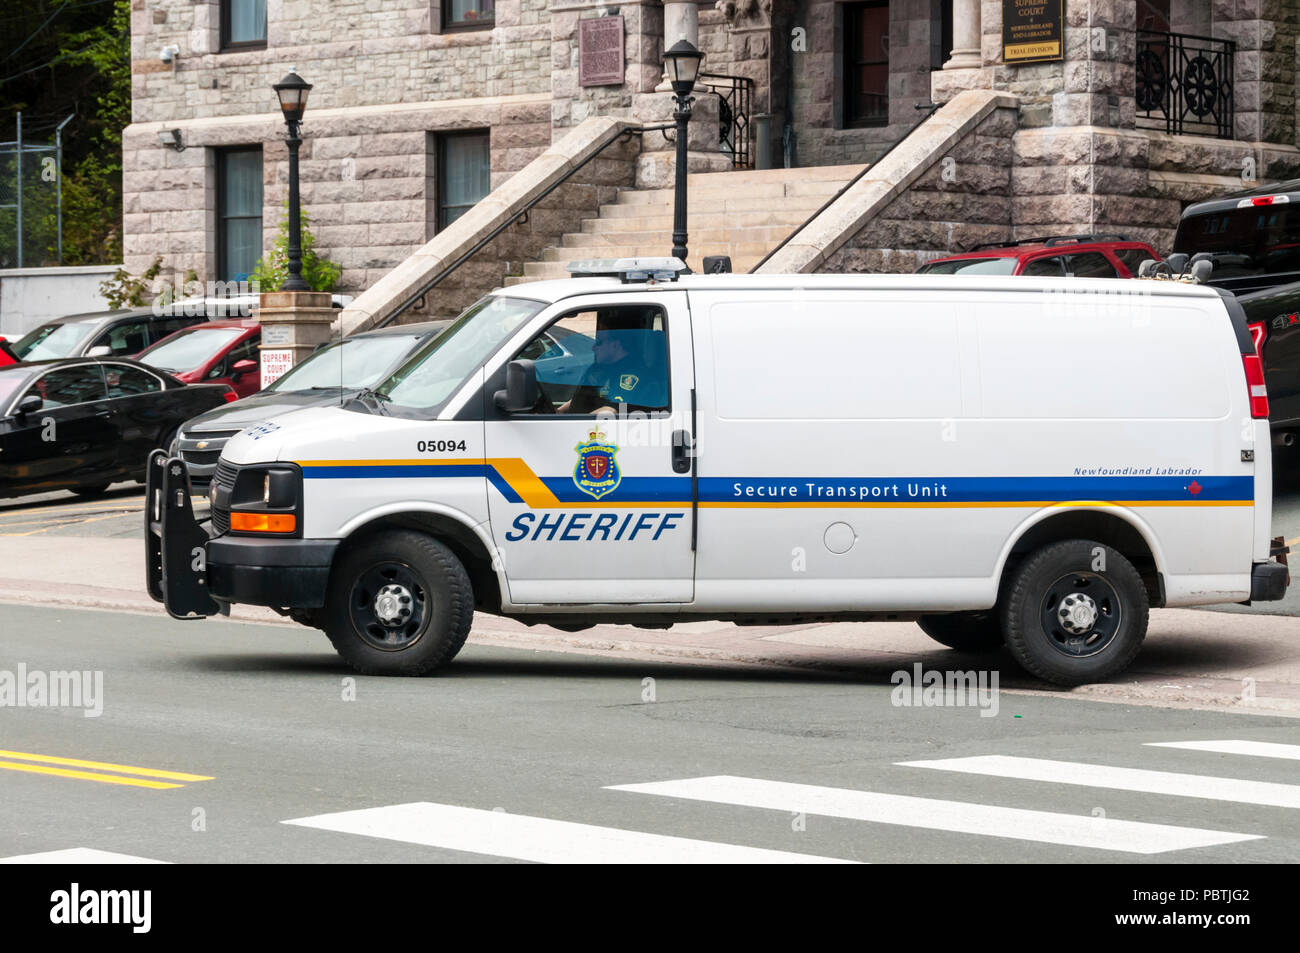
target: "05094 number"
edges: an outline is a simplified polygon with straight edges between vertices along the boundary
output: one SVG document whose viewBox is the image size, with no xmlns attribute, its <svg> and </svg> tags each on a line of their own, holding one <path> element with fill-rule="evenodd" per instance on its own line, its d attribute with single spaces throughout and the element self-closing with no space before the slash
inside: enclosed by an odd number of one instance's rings
<svg viewBox="0 0 1300 953">
<path fill-rule="evenodd" d="M 467 450 L 466 441 L 462 439 L 458 441 L 454 440 L 443 440 L 417 441 L 417 451 L 423 453 L 450 452 Z"/>
</svg>

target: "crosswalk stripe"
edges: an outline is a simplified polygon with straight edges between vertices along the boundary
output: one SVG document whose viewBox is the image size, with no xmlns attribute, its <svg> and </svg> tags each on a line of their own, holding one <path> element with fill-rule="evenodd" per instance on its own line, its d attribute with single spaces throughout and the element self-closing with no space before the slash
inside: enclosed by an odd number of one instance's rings
<svg viewBox="0 0 1300 953">
<path fill-rule="evenodd" d="M 976 756 L 966 758 L 905 762 L 900 765 L 981 775 L 1149 793 L 1288 808 L 1300 808 L 1300 786 L 1277 783 L 1040 759 L 1004 756 Z"/>
<path fill-rule="evenodd" d="M 714 776 L 670 781 L 610 786 L 613 790 L 849 819 L 894 825 L 1143 854 L 1150 854 L 1259 839 L 1254 835 L 1040 811 L 733 776 Z"/>
<path fill-rule="evenodd" d="M 851 863 L 840 859 L 727 844 L 428 802 L 419 802 L 285 820 L 285 824 L 349 833 L 485 855 L 546 863 L 627 863 L 650 864 L 713 863 Z"/>
<path fill-rule="evenodd" d="M 1212 741 L 1159 742 L 1147 743 L 1149 746 L 1264 757 L 1292 760 L 1300 760 L 1300 745 L 1294 745 L 1242 740 L 1218 740 Z"/>
<path fill-rule="evenodd" d="M 88 848 L 70 848 L 44 852 L 0 858 L 0 864 L 164 864 L 168 862 L 119 853 Z"/>
</svg>

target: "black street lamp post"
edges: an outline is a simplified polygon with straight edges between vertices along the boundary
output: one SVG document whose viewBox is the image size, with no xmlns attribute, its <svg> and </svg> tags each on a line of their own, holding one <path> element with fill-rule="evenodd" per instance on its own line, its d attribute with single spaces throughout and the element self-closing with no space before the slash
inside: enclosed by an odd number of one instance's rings
<svg viewBox="0 0 1300 953">
<path fill-rule="evenodd" d="M 302 276 L 302 262 L 298 154 L 300 142 L 299 131 L 309 92 L 313 86 L 303 80 L 292 67 L 288 74 L 278 83 L 273 86 L 279 100 L 288 131 L 289 169 L 288 276 L 281 290 L 290 291 L 311 291 L 310 286 Z"/>
<path fill-rule="evenodd" d="M 691 95 L 703 57 L 702 53 L 686 39 L 681 39 L 665 52 L 667 71 L 673 89 L 676 108 L 673 115 L 676 125 L 676 159 L 672 256 L 685 262 L 687 254 L 687 180 L 688 166 L 687 151 L 688 127 L 693 99 Z"/>
</svg>

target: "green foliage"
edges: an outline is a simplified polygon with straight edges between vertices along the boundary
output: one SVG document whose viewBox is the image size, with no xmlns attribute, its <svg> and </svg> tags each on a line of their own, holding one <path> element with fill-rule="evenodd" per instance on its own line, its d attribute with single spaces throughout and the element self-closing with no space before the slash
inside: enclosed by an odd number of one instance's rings
<svg viewBox="0 0 1300 953">
<path fill-rule="evenodd" d="M 103 81 L 94 98 L 94 110 L 87 123 L 90 151 L 64 175 L 64 264 L 102 263 L 122 260 L 122 178 L 121 133 L 131 119 L 130 0 L 114 0 L 110 20 L 83 31 L 69 33 L 64 40 L 67 63 L 89 67 Z"/>
<path fill-rule="evenodd" d="M 309 219 L 307 212 L 303 209 L 300 213 L 302 256 L 302 276 L 312 290 L 325 292 L 333 291 L 341 275 L 341 266 L 316 254 L 314 247 L 315 239 L 308 227 Z M 286 212 L 279 225 L 276 240 L 271 254 L 260 259 L 249 277 L 249 282 L 258 282 L 262 292 L 279 291 L 288 277 L 288 256 L 289 228 L 286 202 Z"/>
<path fill-rule="evenodd" d="M 118 267 L 111 278 L 99 284 L 99 290 L 111 309 L 144 306 L 145 296 L 150 290 L 155 280 L 162 269 L 162 256 L 155 257 L 150 266 L 138 277 L 130 275 L 124 267 Z"/>
</svg>

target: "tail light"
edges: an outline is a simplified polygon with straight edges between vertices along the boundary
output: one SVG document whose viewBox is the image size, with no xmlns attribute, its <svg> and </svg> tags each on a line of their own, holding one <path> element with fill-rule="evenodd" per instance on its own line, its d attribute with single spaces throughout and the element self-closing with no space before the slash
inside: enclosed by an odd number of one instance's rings
<svg viewBox="0 0 1300 953">
<path fill-rule="evenodd" d="M 1248 325 L 1255 350 L 1253 354 L 1243 354 L 1242 358 L 1249 391 L 1251 414 L 1253 419 L 1266 419 L 1269 415 L 1269 408 L 1262 357 L 1262 349 L 1266 336 L 1266 325 L 1260 322 Z"/>
<path fill-rule="evenodd" d="M 226 402 L 229 403 L 233 402 L 239 399 L 239 396 L 232 386 L 227 385 L 226 391 L 224 392 L 223 396 Z"/>
</svg>

